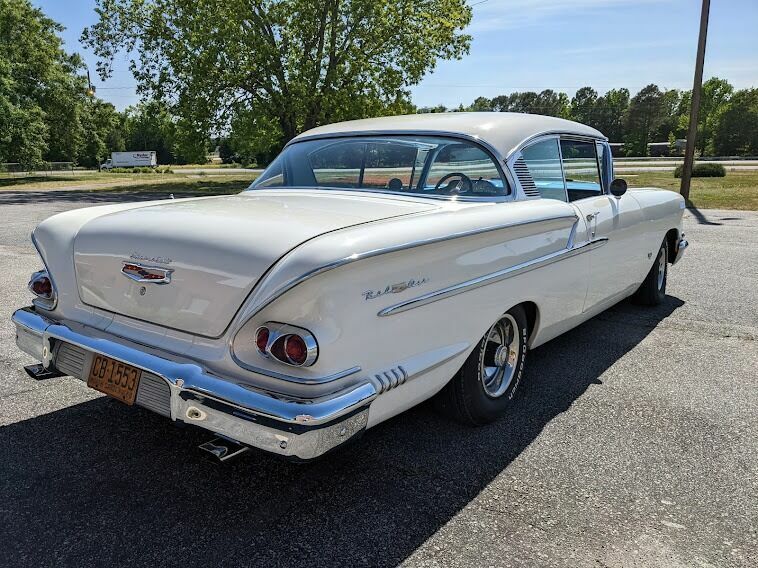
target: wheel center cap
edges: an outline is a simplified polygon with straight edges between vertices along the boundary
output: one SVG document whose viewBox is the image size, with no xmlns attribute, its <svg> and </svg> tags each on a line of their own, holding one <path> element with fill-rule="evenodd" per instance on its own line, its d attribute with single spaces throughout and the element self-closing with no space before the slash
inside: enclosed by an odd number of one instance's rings
<svg viewBox="0 0 758 568">
<path fill-rule="evenodd" d="M 509 347 L 505 345 L 500 345 L 497 349 L 494 358 L 494 362 L 497 367 L 501 367 L 505 365 L 508 361 L 509 357 Z"/>
</svg>

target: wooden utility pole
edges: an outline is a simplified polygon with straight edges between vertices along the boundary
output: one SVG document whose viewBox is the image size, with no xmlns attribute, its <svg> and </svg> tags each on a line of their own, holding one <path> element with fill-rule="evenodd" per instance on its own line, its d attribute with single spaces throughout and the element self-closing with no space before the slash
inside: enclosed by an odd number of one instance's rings
<svg viewBox="0 0 758 568">
<path fill-rule="evenodd" d="M 691 98 L 691 104 L 690 117 L 683 168 L 682 172 L 680 193 L 687 201 L 689 198 L 691 177 L 694 158 L 695 144 L 702 87 L 702 81 L 709 12 L 710 0 L 703 0 L 702 4 L 695 73 Z"/>
</svg>

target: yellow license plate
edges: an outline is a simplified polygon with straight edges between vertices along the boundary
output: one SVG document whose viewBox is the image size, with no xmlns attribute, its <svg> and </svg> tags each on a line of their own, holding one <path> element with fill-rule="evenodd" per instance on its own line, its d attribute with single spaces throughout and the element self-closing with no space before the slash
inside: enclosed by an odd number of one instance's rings
<svg viewBox="0 0 758 568">
<path fill-rule="evenodd" d="M 137 390 L 141 376 L 142 370 L 101 355 L 95 355 L 87 381 L 88 386 L 106 394 L 129 405 L 133 404 L 136 398 Z"/>
</svg>

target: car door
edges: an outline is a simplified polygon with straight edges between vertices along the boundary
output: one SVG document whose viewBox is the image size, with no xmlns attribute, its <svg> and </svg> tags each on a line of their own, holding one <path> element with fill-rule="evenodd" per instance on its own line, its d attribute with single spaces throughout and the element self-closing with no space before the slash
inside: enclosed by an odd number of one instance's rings
<svg viewBox="0 0 758 568">
<path fill-rule="evenodd" d="M 601 240 L 605 243 L 589 252 L 590 276 L 584 308 L 585 312 L 617 300 L 622 295 L 637 281 L 639 269 L 639 256 L 644 245 L 641 241 L 640 225 L 643 219 L 640 207 L 632 195 L 626 194 L 619 198 L 612 196 L 609 192 L 612 173 L 611 156 L 605 143 L 585 139 L 562 138 L 560 142 L 561 157 L 566 187 L 567 198 L 587 225 L 587 240 Z"/>
</svg>

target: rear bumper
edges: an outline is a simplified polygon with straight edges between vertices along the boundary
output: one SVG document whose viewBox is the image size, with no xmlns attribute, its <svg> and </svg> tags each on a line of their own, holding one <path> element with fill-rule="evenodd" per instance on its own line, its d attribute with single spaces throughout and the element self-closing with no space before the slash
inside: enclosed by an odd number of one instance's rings
<svg viewBox="0 0 758 568">
<path fill-rule="evenodd" d="M 281 455 L 305 460 L 314 458 L 342 444 L 366 428 L 369 405 L 377 395 L 376 388 L 368 381 L 319 399 L 291 399 L 256 389 L 248 385 L 231 382 L 210 374 L 194 361 L 176 362 L 166 354 L 151 350 L 86 326 L 52 320 L 29 308 L 21 308 L 11 317 L 16 327 L 16 340 L 19 348 L 42 362 L 45 368 L 55 367 L 56 359 L 63 346 L 74 346 L 86 358 L 98 353 L 147 371 L 168 386 L 166 413 L 173 420 L 196 425 L 241 443 Z M 86 380 L 86 371 L 78 378 Z"/>
<path fill-rule="evenodd" d="M 675 264 L 680 260 L 684 254 L 688 246 L 688 241 L 684 237 L 684 233 L 679 240 L 677 244 L 676 253 L 672 263 L 673 266 Z"/>
</svg>

